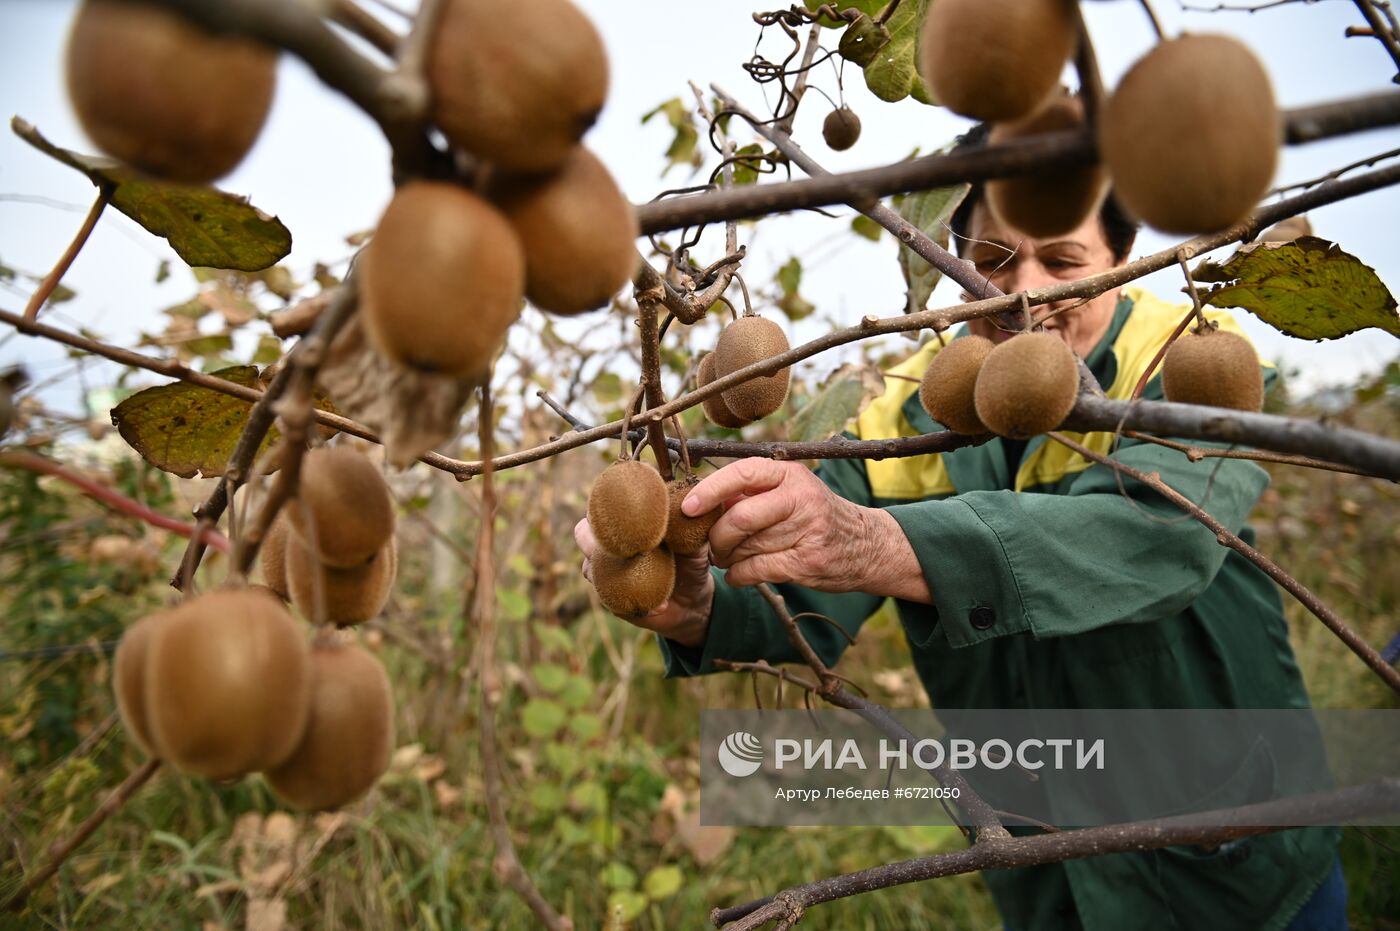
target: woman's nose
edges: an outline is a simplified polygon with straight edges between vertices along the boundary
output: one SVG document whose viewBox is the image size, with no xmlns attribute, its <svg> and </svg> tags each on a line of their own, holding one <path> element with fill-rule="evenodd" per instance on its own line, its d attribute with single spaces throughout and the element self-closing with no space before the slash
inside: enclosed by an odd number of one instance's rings
<svg viewBox="0 0 1400 931">
<path fill-rule="evenodd" d="M 1032 259 L 1023 258 L 1009 266 L 1002 278 L 1001 288 L 1007 294 L 1027 291 L 1054 283 L 1056 280 L 1041 263 Z"/>
</svg>

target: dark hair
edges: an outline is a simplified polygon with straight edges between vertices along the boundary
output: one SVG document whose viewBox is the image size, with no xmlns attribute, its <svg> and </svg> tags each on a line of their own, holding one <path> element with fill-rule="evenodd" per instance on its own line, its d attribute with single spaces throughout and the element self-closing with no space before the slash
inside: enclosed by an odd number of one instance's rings
<svg viewBox="0 0 1400 931">
<path fill-rule="evenodd" d="M 1116 261 L 1122 261 L 1128 256 L 1139 230 L 1139 224 L 1124 212 L 1110 190 L 1103 203 L 1099 215 L 1106 242 Z M 969 191 L 950 219 L 950 226 L 957 240 L 958 252 L 962 252 L 962 243 L 969 237 L 973 210 L 984 198 L 984 182 L 973 182 Z M 951 151 L 980 148 L 986 146 L 991 124 L 979 123 L 957 140 Z"/>
</svg>

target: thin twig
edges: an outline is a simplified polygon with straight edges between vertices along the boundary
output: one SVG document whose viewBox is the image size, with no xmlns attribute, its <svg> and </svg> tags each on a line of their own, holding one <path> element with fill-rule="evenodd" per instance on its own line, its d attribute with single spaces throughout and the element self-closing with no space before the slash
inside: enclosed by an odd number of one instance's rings
<svg viewBox="0 0 1400 931">
<path fill-rule="evenodd" d="M 1397 75 L 1393 79 L 1396 83 L 1400 83 L 1400 39 L 1391 29 L 1390 24 L 1384 20 L 1372 0 L 1354 0 L 1355 4 L 1370 25 L 1376 37 L 1382 44 L 1397 67 Z"/>
<path fill-rule="evenodd" d="M 1096 452 L 1057 432 L 1050 432 L 1049 437 L 1089 460 L 1111 468 L 1148 486 L 1211 530 L 1220 544 L 1238 552 L 1290 593 L 1340 639 L 1395 692 L 1400 696 L 1400 673 L 1344 621 L 1305 586 L 1262 553 L 1242 540 L 1197 504 L 1164 482 L 1157 473 L 1146 473 Z"/>
<path fill-rule="evenodd" d="M 105 183 L 99 185 L 97 195 L 81 226 L 72 241 L 51 270 L 39 284 L 29 301 L 24 312 L 24 319 L 31 322 L 35 320 L 41 308 L 53 293 L 87 241 L 111 198 L 112 187 Z"/>
<path fill-rule="evenodd" d="M 1228 458 L 1293 465 L 1309 468 L 1370 477 L 1368 473 L 1362 470 L 1305 456 L 1295 456 L 1255 450 L 1228 449 L 1194 446 L 1134 431 L 1124 431 L 1124 436 L 1177 450 L 1185 454 L 1190 461 L 1197 462 L 1207 458 Z"/>
</svg>

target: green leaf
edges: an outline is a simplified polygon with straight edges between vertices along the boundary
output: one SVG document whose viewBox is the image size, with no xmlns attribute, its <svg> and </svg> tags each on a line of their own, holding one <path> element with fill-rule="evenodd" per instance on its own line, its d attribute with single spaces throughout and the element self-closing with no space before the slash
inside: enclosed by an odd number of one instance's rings
<svg viewBox="0 0 1400 931">
<path fill-rule="evenodd" d="M 625 924 L 634 921 L 642 915 L 649 903 L 648 897 L 643 893 L 635 891 L 615 891 L 608 897 L 608 911 L 610 918 L 619 924 Z"/>
<path fill-rule="evenodd" d="M 687 164 L 697 168 L 702 160 L 698 146 L 699 136 L 689 113 L 680 97 L 669 99 L 642 116 L 641 123 L 645 124 L 655 116 L 663 115 L 675 134 L 666 152 L 668 163 L 663 175 L 677 164 Z"/>
<path fill-rule="evenodd" d="M 775 281 L 783 292 L 776 304 L 791 321 L 799 321 L 815 311 L 815 306 L 800 295 L 799 290 L 803 272 L 800 260 L 794 256 L 781 266 L 776 274 Z"/>
<path fill-rule="evenodd" d="M 790 435 L 794 441 L 801 442 L 824 440 L 840 433 L 851 418 L 858 416 L 870 402 L 884 392 L 884 378 L 879 369 L 873 365 L 848 363 L 835 372 L 821 391 L 798 412 L 793 420 Z"/>
<path fill-rule="evenodd" d="M 1244 308 L 1287 335 L 1310 340 L 1334 339 L 1373 326 L 1400 337 L 1400 321 L 1396 300 L 1372 268 L 1331 242 L 1314 236 L 1304 236 L 1290 242 L 1257 242 L 1241 247 L 1223 264 L 1203 261 L 1192 274 L 1197 281 L 1225 283 L 1211 290 L 1205 302 L 1215 306 Z"/>
<path fill-rule="evenodd" d="M 271 334 L 262 334 L 259 338 L 258 345 L 250 361 L 258 365 L 270 365 L 282 357 L 282 341 L 277 337 Z"/>
<path fill-rule="evenodd" d="M 882 100 L 896 102 L 908 97 L 920 80 L 915 64 L 915 55 L 920 25 L 929 0 L 905 0 L 885 24 L 891 38 L 864 68 L 865 80 L 870 91 Z"/>
<path fill-rule="evenodd" d="M 619 862 L 610 862 L 600 872 L 599 879 L 611 890 L 629 890 L 636 888 L 638 877 L 634 870 L 626 864 Z"/>
<path fill-rule="evenodd" d="M 569 803 L 574 809 L 584 811 L 601 812 L 606 810 L 608 803 L 607 791 L 598 783 L 593 781 L 584 781 L 575 786 L 569 793 Z"/>
<path fill-rule="evenodd" d="M 872 241 L 879 241 L 884 231 L 882 226 L 871 218 L 863 214 L 859 214 L 852 219 L 851 228 L 854 233 Z"/>
<path fill-rule="evenodd" d="M 521 722 L 527 734 L 535 739 L 548 739 L 553 737 L 567 720 L 567 712 L 559 703 L 549 699 L 534 698 L 528 701 L 521 712 Z"/>
<path fill-rule="evenodd" d="M 900 216 L 928 235 L 942 247 L 947 248 L 949 243 L 947 223 L 971 187 L 965 183 L 948 187 L 938 188 L 907 195 L 903 198 L 898 207 Z M 940 272 L 902 243 L 898 255 L 899 264 L 907 285 L 907 312 L 917 312 L 924 309 L 941 276 Z"/>
<path fill-rule="evenodd" d="M 863 13 L 868 17 L 874 17 L 883 10 L 886 4 L 885 0 L 832 0 L 827 5 L 838 12 L 843 12 L 847 10 L 855 10 Z M 825 28 L 840 28 L 848 25 L 846 20 L 823 15 L 818 20 Z M 815 10 L 819 4 L 814 2 L 810 5 L 804 4 L 808 10 Z"/>
<path fill-rule="evenodd" d="M 125 441 L 153 466 L 184 478 L 217 476 L 222 474 L 246 423 L 253 403 L 183 381 L 142 390 L 124 400 L 111 411 L 112 421 Z M 262 388 L 257 367 L 236 366 L 211 373 L 221 379 L 250 388 Z M 278 430 L 270 429 L 259 450 L 259 455 L 278 438 Z"/>
<path fill-rule="evenodd" d="M 667 865 L 653 868 L 643 880 L 643 887 L 647 895 L 653 900 L 659 901 L 670 897 L 679 891 L 683 883 L 683 874 L 677 866 L 671 865 Z"/>
<path fill-rule="evenodd" d="M 759 156 L 763 154 L 763 147 L 755 142 L 735 150 L 734 155 L 739 160 L 733 161 L 733 185 L 742 185 L 755 183 L 758 179 L 763 161 L 758 159 L 743 160 L 739 157 L 748 156 Z"/>
<path fill-rule="evenodd" d="M 567 800 L 563 788 L 558 783 L 550 781 L 541 781 L 532 784 L 527 794 L 532 808 L 543 813 L 549 813 L 561 810 L 565 805 Z"/>
<path fill-rule="evenodd" d="M 892 39 L 889 30 L 884 24 L 876 23 L 868 14 L 862 13 L 844 31 L 838 43 L 838 52 L 842 57 L 856 65 L 864 67 L 870 64 L 876 56 Z"/>
<path fill-rule="evenodd" d="M 625 387 L 620 376 L 613 372 L 602 372 L 596 377 L 591 386 L 591 390 L 594 396 L 600 404 L 605 405 L 620 403 L 624 398 Z"/>
<path fill-rule="evenodd" d="M 794 256 L 789 259 L 778 271 L 775 279 L 785 293 L 793 293 L 799 289 L 802 278 L 803 269 L 800 260 Z"/>
<path fill-rule="evenodd" d="M 542 663 L 532 667 L 531 672 L 538 686 L 544 691 L 552 694 L 560 691 L 568 680 L 568 671 L 563 667 L 556 664 L 546 664 Z"/>
<path fill-rule="evenodd" d="M 593 687 L 587 679 L 578 675 L 571 675 L 559 695 L 559 699 L 568 708 L 572 710 L 578 710 L 590 704 L 593 699 Z"/>
<path fill-rule="evenodd" d="M 583 712 L 575 715 L 570 719 L 569 730 L 578 740 L 586 741 L 591 740 L 599 735 L 603 729 L 602 721 L 596 716 L 590 713 Z"/>
<path fill-rule="evenodd" d="M 112 158 L 79 154 L 52 144 L 30 123 L 16 116 L 10 123 L 15 133 L 35 148 L 86 175 L 95 185 L 111 187 L 111 205 L 152 233 L 167 240 L 178 256 L 189 265 L 256 271 L 275 265 L 291 251 L 291 234 L 280 221 L 251 205 L 247 199 L 209 187 L 176 184 L 152 178 Z"/>
<path fill-rule="evenodd" d="M 532 610 L 532 604 L 528 596 L 523 592 L 515 589 L 505 588 L 499 588 L 497 601 L 504 619 L 508 621 L 521 621 L 528 617 Z"/>
</svg>

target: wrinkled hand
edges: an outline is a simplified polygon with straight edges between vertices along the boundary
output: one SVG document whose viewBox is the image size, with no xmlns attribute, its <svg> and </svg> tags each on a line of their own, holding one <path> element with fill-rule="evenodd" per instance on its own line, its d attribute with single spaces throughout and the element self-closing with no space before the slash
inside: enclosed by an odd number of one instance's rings
<svg viewBox="0 0 1400 931">
<path fill-rule="evenodd" d="M 930 603 L 930 593 L 908 539 L 892 516 L 880 509 L 861 507 L 836 495 L 806 467 L 796 463 L 753 458 L 731 463 L 702 480 L 688 495 L 682 509 L 692 517 L 724 503 L 728 508 L 709 533 L 713 563 L 728 570 L 726 580 L 735 586 L 790 582 L 824 592 L 864 592 Z"/>
<path fill-rule="evenodd" d="M 637 626 L 654 631 L 687 646 L 698 647 L 705 642 L 714 593 L 714 582 L 709 571 L 709 553 L 703 549 L 697 555 L 676 555 L 676 584 L 670 599 L 642 618 L 623 618 Z M 584 556 L 582 570 L 585 577 L 592 583 L 591 560 L 598 545 L 586 517 L 574 527 L 575 539 Z"/>
</svg>

